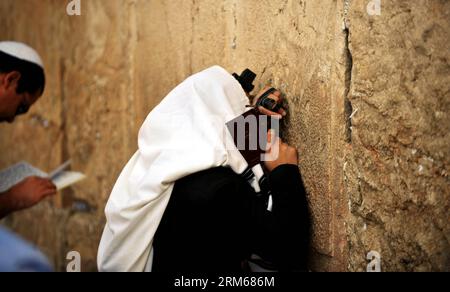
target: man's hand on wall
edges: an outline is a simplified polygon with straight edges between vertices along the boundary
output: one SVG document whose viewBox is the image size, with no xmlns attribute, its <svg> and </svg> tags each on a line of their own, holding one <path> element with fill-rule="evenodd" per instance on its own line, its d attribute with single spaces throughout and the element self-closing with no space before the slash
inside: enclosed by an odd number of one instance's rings
<svg viewBox="0 0 450 292">
<path fill-rule="evenodd" d="M 298 165 L 298 153 L 296 148 L 290 146 L 282 141 L 281 138 L 271 136 L 273 135 L 272 131 L 268 131 L 268 140 L 266 152 L 266 155 L 273 158 L 272 161 L 265 161 L 265 166 L 268 171 L 272 171 L 279 166 L 287 164 Z M 266 115 L 273 116 L 277 117 L 281 119 L 287 114 L 285 109 L 281 108 L 278 112 L 273 112 L 261 106 L 258 108 L 259 112 Z M 282 94 L 278 89 L 268 96 L 268 97 L 274 100 L 277 104 L 282 104 L 283 100 Z M 266 93 L 271 87 L 265 86 L 260 92 L 253 100 L 253 106 L 255 106 L 262 95 Z M 272 139 L 276 140 L 272 143 Z"/>
<path fill-rule="evenodd" d="M 30 177 L 15 186 L 5 193 L 0 195 L 0 218 L 2 218 L 13 212 L 29 208 L 34 206 L 47 197 L 55 195 L 57 191 L 56 187 L 50 180 L 37 177 Z"/>
<path fill-rule="evenodd" d="M 298 165 L 298 153 L 296 148 L 290 146 L 282 141 L 282 139 L 278 137 L 274 137 L 272 131 L 268 131 L 268 148 L 266 154 L 270 157 L 274 156 L 275 159 L 272 161 L 264 161 L 266 169 L 271 172 L 279 166 L 287 164 Z M 273 144 L 272 139 L 276 138 Z"/>
</svg>

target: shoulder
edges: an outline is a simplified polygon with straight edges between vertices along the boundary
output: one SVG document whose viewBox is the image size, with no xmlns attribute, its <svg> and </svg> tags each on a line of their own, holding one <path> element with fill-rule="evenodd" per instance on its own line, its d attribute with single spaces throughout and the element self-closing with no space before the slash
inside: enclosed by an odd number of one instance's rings
<svg viewBox="0 0 450 292">
<path fill-rule="evenodd" d="M 179 186 L 184 186 L 188 185 L 192 187 L 198 186 L 211 188 L 214 189 L 219 188 L 223 186 L 234 185 L 240 185 L 246 181 L 240 176 L 227 167 L 216 167 L 218 168 L 213 168 L 190 175 L 183 178 L 177 181 L 176 184 Z"/>
<path fill-rule="evenodd" d="M 218 167 L 196 173 L 183 178 L 177 181 L 175 185 L 174 192 L 175 194 L 182 193 L 189 196 L 190 193 L 193 196 L 211 198 L 221 193 L 239 193 L 243 191 L 246 191 L 249 185 L 242 177 L 235 173 L 230 168 L 224 167 Z"/>
<path fill-rule="evenodd" d="M 44 255 L 35 248 L 7 230 L 0 227 L 0 258 L 2 259 L 0 262 L 0 272 L 50 272 L 52 269 Z"/>
</svg>

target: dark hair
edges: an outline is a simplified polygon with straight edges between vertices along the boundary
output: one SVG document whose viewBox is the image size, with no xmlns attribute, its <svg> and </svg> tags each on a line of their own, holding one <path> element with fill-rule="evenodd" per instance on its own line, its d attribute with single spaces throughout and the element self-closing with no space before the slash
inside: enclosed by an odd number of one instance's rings
<svg viewBox="0 0 450 292">
<path fill-rule="evenodd" d="M 17 58 L 8 54 L 4 53 L 0 51 L 0 73 L 9 73 L 15 71 L 19 72 L 21 75 L 18 85 L 17 92 L 18 94 L 26 92 L 32 94 L 38 92 L 43 93 L 45 86 L 45 74 L 43 68 L 36 64 L 26 61 Z"/>
</svg>

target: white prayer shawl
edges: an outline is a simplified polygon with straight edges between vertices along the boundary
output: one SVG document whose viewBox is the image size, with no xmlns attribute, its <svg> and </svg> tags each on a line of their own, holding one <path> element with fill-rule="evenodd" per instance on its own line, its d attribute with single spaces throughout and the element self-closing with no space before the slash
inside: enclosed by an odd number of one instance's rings
<svg viewBox="0 0 450 292">
<path fill-rule="evenodd" d="M 229 73 L 219 66 L 214 66 L 189 78 L 177 87 L 150 113 L 139 132 L 138 141 L 139 149 L 124 168 L 111 194 L 105 210 L 107 221 L 100 244 L 98 254 L 98 267 L 100 271 L 151 271 L 152 261 L 152 245 L 153 239 L 169 201 L 175 182 L 188 175 L 220 166 L 229 167 L 237 174 L 241 174 L 248 169 L 248 165 L 233 143 L 233 139 L 226 128 L 226 123 L 244 113 L 248 104 L 248 98 L 240 85 Z M 258 165 L 252 169 L 254 177 L 250 183 L 256 192 L 260 192 L 259 180 L 263 175 L 262 167 Z"/>
</svg>

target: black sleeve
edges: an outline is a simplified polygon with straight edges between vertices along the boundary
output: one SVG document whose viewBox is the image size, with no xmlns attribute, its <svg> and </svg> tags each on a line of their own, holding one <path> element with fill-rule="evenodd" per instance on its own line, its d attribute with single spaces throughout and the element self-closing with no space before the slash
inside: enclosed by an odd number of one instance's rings
<svg viewBox="0 0 450 292">
<path fill-rule="evenodd" d="M 273 204 L 272 212 L 267 210 L 267 198 L 259 198 L 254 200 L 252 206 L 252 219 L 253 229 L 252 239 L 253 253 L 272 263 L 277 270 L 281 271 L 306 270 L 309 239 L 310 224 L 306 193 L 301 177 L 299 169 L 296 165 L 282 165 L 273 170 L 268 176 L 269 183 L 272 194 Z"/>
</svg>

